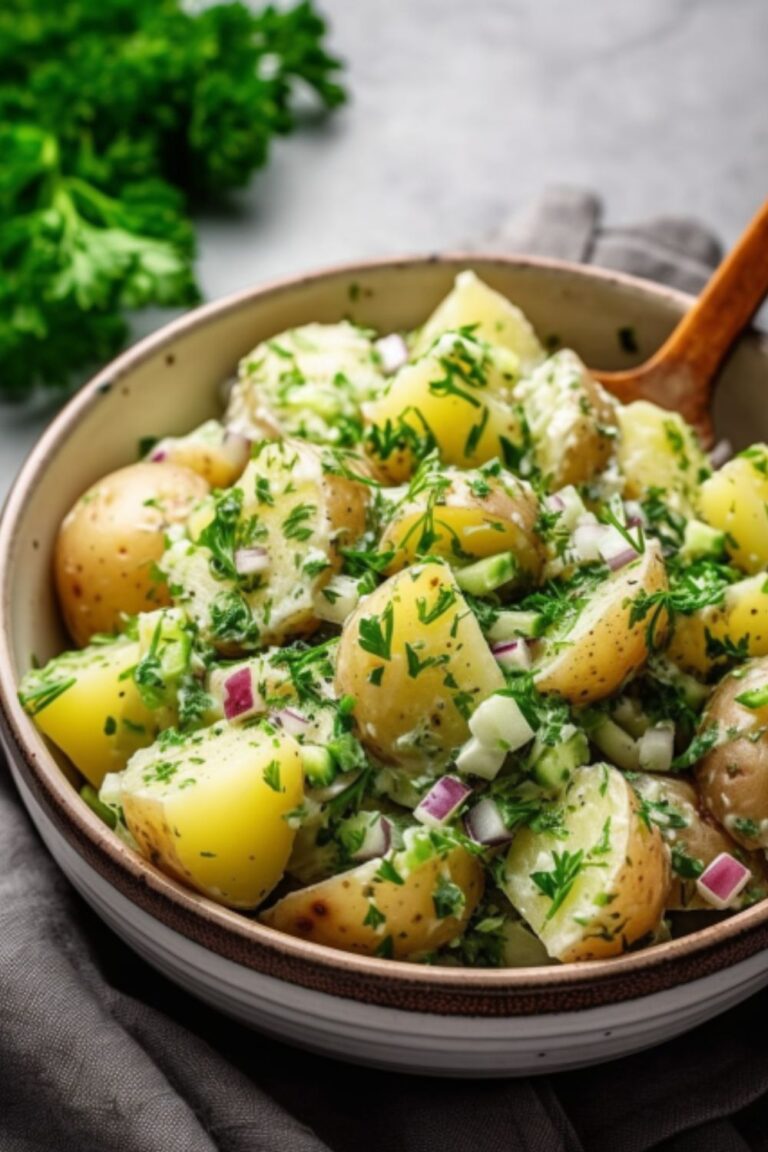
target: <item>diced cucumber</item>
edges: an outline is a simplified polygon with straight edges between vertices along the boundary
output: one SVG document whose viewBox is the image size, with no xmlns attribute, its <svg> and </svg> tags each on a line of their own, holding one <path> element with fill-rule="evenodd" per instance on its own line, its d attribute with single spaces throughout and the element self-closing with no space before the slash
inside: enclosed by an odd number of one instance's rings
<svg viewBox="0 0 768 1152">
<path fill-rule="evenodd" d="M 602 716 L 589 730 L 589 737 L 599 750 L 616 766 L 626 771 L 637 771 L 639 767 L 639 753 L 637 741 L 622 727 L 606 716 Z"/>
<path fill-rule="evenodd" d="M 516 556 L 513 552 L 504 552 L 478 561 L 463 568 L 456 569 L 454 573 L 457 583 L 462 590 L 477 596 L 487 595 L 514 579 L 518 572 L 519 565 Z"/>
<path fill-rule="evenodd" d="M 114 830 L 117 824 L 117 816 L 114 810 L 101 801 L 94 788 L 90 785 L 84 785 L 80 791 L 80 795 L 83 800 L 94 813 L 110 828 Z"/>
<path fill-rule="evenodd" d="M 515 699 L 504 694 L 494 694 L 481 703 L 469 720 L 469 727 L 472 734 L 484 746 L 490 749 L 498 749 L 508 752 L 514 752 L 534 738 L 534 731 L 526 719 Z"/>
<path fill-rule="evenodd" d="M 690 561 L 706 557 L 716 559 L 722 558 L 725 553 L 726 538 L 724 533 L 696 519 L 691 519 L 686 524 L 683 543 L 679 555 Z"/>
<path fill-rule="evenodd" d="M 477 737 L 473 736 L 463 745 L 455 760 L 457 770 L 462 774 L 475 776 L 489 781 L 495 779 L 502 767 L 506 758 L 506 751 L 487 747 L 480 742 Z"/>
<path fill-rule="evenodd" d="M 562 742 L 554 746 L 534 744 L 530 765 L 531 774 L 540 786 L 551 791 L 560 791 L 570 779 L 572 773 L 576 768 L 589 763 L 589 750 L 586 735 L 575 727 Z"/>
<path fill-rule="evenodd" d="M 545 625 L 545 619 L 542 613 L 522 610 L 506 610 L 500 612 L 488 632 L 487 637 L 491 643 L 498 643 L 518 637 L 529 638 L 535 638 L 542 635 Z"/>
<path fill-rule="evenodd" d="M 338 773 L 338 765 L 328 749 L 319 745 L 306 744 L 301 746 L 300 751 L 305 777 L 310 786 L 316 788 L 325 787 L 332 783 Z"/>
</svg>

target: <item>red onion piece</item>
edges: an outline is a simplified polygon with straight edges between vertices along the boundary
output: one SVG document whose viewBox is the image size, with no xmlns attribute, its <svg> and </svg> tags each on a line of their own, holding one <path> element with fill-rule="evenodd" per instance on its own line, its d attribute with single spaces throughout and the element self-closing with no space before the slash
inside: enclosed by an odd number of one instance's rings
<svg viewBox="0 0 768 1152">
<path fill-rule="evenodd" d="M 254 708 L 255 702 L 252 683 L 251 668 L 243 667 L 230 675 L 224 682 L 223 707 L 224 713 L 227 719 L 233 719 L 250 711 Z"/>
<path fill-rule="evenodd" d="M 236 571 L 241 575 L 250 575 L 263 573 L 269 568 L 270 564 L 269 554 L 264 547 L 253 547 L 237 549 L 234 554 L 234 563 Z"/>
<path fill-rule="evenodd" d="M 148 457 L 149 462 L 162 462 L 167 459 L 168 454 L 167 450 L 157 445 L 150 453 Z"/>
<path fill-rule="evenodd" d="M 751 876 L 751 870 L 729 853 L 720 853 L 707 867 L 696 882 L 697 889 L 701 896 L 716 909 L 723 910 L 731 906 L 734 900 L 746 886 Z"/>
<path fill-rule="evenodd" d="M 499 665 L 503 668 L 521 668 L 525 670 L 530 669 L 532 662 L 529 647 L 524 639 L 520 638 L 494 644 L 491 649 L 493 655 Z"/>
<path fill-rule="evenodd" d="M 408 359 L 408 349 L 404 338 L 399 334 L 393 333 L 376 341 L 374 345 L 379 355 L 383 372 L 387 375 L 391 375 L 406 363 Z"/>
<path fill-rule="evenodd" d="M 356 861 L 363 862 L 386 855 L 391 846 L 391 839 L 392 825 L 386 817 L 381 816 L 367 828 L 361 845 L 350 857 Z"/>
<path fill-rule="evenodd" d="M 623 550 L 614 554 L 612 553 L 604 557 L 607 565 L 612 571 L 616 571 L 638 558 L 638 552 L 628 544 Z"/>
<path fill-rule="evenodd" d="M 604 534 L 598 545 L 600 555 L 611 571 L 616 571 L 637 558 L 639 553 L 627 540 L 617 528 L 607 524 L 604 528 Z"/>
<path fill-rule="evenodd" d="M 277 712 L 273 713 L 271 718 L 273 722 L 282 728 L 288 735 L 297 736 L 305 734 L 309 721 L 303 714 L 292 708 L 285 708 Z"/>
<path fill-rule="evenodd" d="M 716 444 L 709 455 L 709 460 L 711 467 L 715 470 L 719 469 L 733 457 L 734 452 L 733 447 L 727 439 L 722 439 Z"/>
<path fill-rule="evenodd" d="M 436 782 L 414 810 L 413 816 L 423 824 L 433 827 L 441 827 L 456 813 L 468 796 L 472 793 L 472 789 L 456 777 L 448 776 L 443 776 Z"/>
<path fill-rule="evenodd" d="M 496 846 L 510 842 L 513 838 L 513 833 L 506 827 L 497 804 L 489 797 L 485 797 L 468 811 L 464 819 L 464 825 L 468 836 L 477 843 L 487 846 Z"/>
<path fill-rule="evenodd" d="M 555 513 L 564 511 L 566 507 L 565 501 L 562 498 L 557 492 L 546 497 L 544 503 L 548 510 Z"/>
<path fill-rule="evenodd" d="M 670 770 L 674 754 L 674 746 L 675 732 L 674 725 L 667 722 L 662 722 L 643 733 L 637 742 L 639 767 L 645 771 L 666 773 Z"/>
<path fill-rule="evenodd" d="M 625 501 L 624 504 L 626 523 L 628 527 L 638 527 L 645 524 L 645 520 L 641 504 L 637 501 Z"/>
</svg>

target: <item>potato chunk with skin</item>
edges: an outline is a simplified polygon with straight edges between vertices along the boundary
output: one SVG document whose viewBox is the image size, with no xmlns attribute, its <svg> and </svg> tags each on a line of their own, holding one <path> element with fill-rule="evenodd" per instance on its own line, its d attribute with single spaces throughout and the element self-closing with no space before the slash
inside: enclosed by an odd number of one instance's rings
<svg viewBox="0 0 768 1152">
<path fill-rule="evenodd" d="M 619 428 L 617 448 L 617 461 L 624 479 L 623 496 L 632 499 L 644 499 L 652 488 L 662 489 L 664 502 L 674 511 L 690 517 L 695 514 L 701 481 L 709 474 L 709 461 L 702 451 L 693 431 L 678 414 L 659 407 L 647 401 L 637 401 L 624 405 L 618 405 L 616 411 Z"/>
<path fill-rule="evenodd" d="M 645 596 L 667 589 L 666 570 L 657 542 L 646 541 L 645 550 L 636 560 L 615 572 L 590 592 L 588 602 L 536 646 L 534 674 L 539 692 L 559 694 L 573 704 L 583 704 L 605 698 L 618 689 L 625 679 L 640 668 L 648 657 L 648 616 L 644 615 L 631 623 L 633 609 Z M 654 637 L 657 643 L 663 639 L 666 626 L 666 613 L 662 612 L 655 624 Z"/>
<path fill-rule="evenodd" d="M 448 468 L 417 475 L 404 501 L 398 506 L 383 535 L 379 547 L 380 552 L 396 552 L 389 571 L 396 571 L 426 554 L 440 555 L 446 558 L 477 559 L 513 550 L 523 572 L 535 577 L 541 570 L 543 559 L 543 545 L 536 529 L 539 513 L 538 499 L 530 485 L 501 469 L 467 473 Z"/>
<path fill-rule="evenodd" d="M 669 658 L 681 668 L 695 675 L 706 675 L 726 659 L 725 648 L 753 657 L 768 656 L 768 576 L 763 572 L 731 585 L 725 589 L 723 603 L 706 607 L 690 615 L 678 615 L 667 651 Z"/>
<path fill-rule="evenodd" d="M 252 908 L 260 904 L 281 878 L 296 834 L 284 817 L 303 800 L 303 779 L 299 747 L 293 739 L 266 726 L 242 728 L 220 723 L 181 739 L 163 740 L 133 756 L 121 778 L 120 793 L 126 823 L 144 855 L 164 871 L 218 901 L 235 908 Z"/>
<path fill-rule="evenodd" d="M 186 467 L 202 477 L 213 488 L 222 488 L 231 486 L 243 472 L 250 455 L 250 441 L 243 436 L 230 431 L 216 420 L 209 420 L 185 436 L 163 438 L 156 443 L 147 456 L 148 462 L 168 462 Z"/>
<path fill-rule="evenodd" d="M 751 868 L 753 879 L 739 897 L 737 906 L 742 907 L 766 894 L 766 871 L 764 859 L 758 853 L 746 853 L 723 829 L 704 806 L 697 790 L 690 780 L 656 774 L 634 773 L 630 781 L 641 802 L 641 810 L 646 821 L 656 825 L 671 852 L 672 882 L 666 905 L 668 911 L 712 910 L 712 906 L 698 892 L 695 879 L 718 855 L 725 852 L 735 856 Z"/>
<path fill-rule="evenodd" d="M 502 886 L 511 902 L 540 938 L 550 956 L 564 962 L 596 959 L 618 955 L 660 925 L 669 886 L 669 856 L 658 829 L 640 818 L 638 800 L 620 771 L 604 763 L 576 769 L 567 787 L 563 802 L 564 838 L 555 831 L 535 832 L 525 827 L 518 832 L 506 857 Z"/>
<path fill-rule="evenodd" d="M 725 677 L 714 691 L 702 720 L 701 733 L 713 733 L 716 743 L 697 765 L 695 774 L 703 801 L 714 817 L 734 839 L 748 849 L 768 848 L 768 657 L 752 661 Z M 766 704 L 758 704 L 762 694 Z"/>
<path fill-rule="evenodd" d="M 94 645 L 82 650 L 64 653 L 48 663 L 44 668 L 27 673 L 20 686 L 20 701 L 42 733 L 61 749 L 90 784 L 98 788 L 107 773 L 121 770 L 135 751 L 153 741 L 164 717 L 149 710 L 144 704 L 135 683 L 129 674 L 140 658 L 140 644 L 120 636 L 111 643 Z"/>
<path fill-rule="evenodd" d="M 168 463 L 138 463 L 113 472 L 96 483 L 80 498 L 62 522 L 56 543 L 54 566 L 59 601 L 69 633 L 80 647 L 96 633 L 117 631 L 123 615 L 133 615 L 171 603 L 167 586 L 157 578 L 156 567 L 163 553 L 165 533 L 170 525 L 183 523 L 197 503 L 210 491 L 206 482 L 188 468 Z"/>
<path fill-rule="evenodd" d="M 578 356 L 570 350 L 562 350 L 540 365 L 529 378 L 521 382 L 515 390 L 515 398 L 522 402 L 528 428 L 533 442 L 533 460 L 551 490 L 588 482 L 606 467 L 614 451 L 616 436 L 616 404 L 610 396 L 591 376 Z"/>
<path fill-rule="evenodd" d="M 480 900 L 484 885 L 484 870 L 479 860 L 460 845 L 439 837 L 436 845 L 425 830 L 408 830 L 405 850 L 381 857 L 286 896 L 260 916 L 261 922 L 288 934 L 347 951 L 403 959 L 435 950 L 461 934 Z"/>
<path fill-rule="evenodd" d="M 358 443 L 361 423 L 361 404 L 383 391 L 385 381 L 370 333 L 345 321 L 338 324 L 309 324 L 284 332 L 254 348 L 240 363 L 239 378 L 231 393 L 225 418 L 227 424 L 255 438 L 289 435 L 315 442 L 349 446 Z"/>
<path fill-rule="evenodd" d="M 436 769 L 448 762 L 454 750 L 469 737 L 468 717 L 483 700 L 504 686 L 504 679 L 475 618 L 466 603 L 448 566 L 437 561 L 411 567 L 392 577 L 365 598 L 343 626 L 336 673 L 336 694 L 355 697 L 354 714 L 360 738 L 368 749 L 385 761 L 419 769 L 428 764 Z"/>
<path fill-rule="evenodd" d="M 369 488 L 349 475 L 349 467 L 336 472 L 334 459 L 315 447 L 301 441 L 263 441 L 235 487 L 214 495 L 206 508 L 190 520 L 189 535 L 178 538 L 166 552 L 160 564 L 174 590 L 174 602 L 185 607 L 206 640 L 228 655 L 255 650 L 311 631 L 318 626 L 313 597 L 340 564 L 339 547 L 352 544 L 364 531 Z"/>
<path fill-rule="evenodd" d="M 528 372 L 545 358 L 545 353 L 530 323 L 520 309 L 499 293 L 490 288 L 471 271 L 464 271 L 457 276 L 454 287 L 447 297 L 441 302 L 418 333 L 413 345 L 413 355 L 417 357 L 427 353 L 437 339 L 447 331 L 471 328 L 476 337 L 489 343 L 508 349 L 518 357 L 522 371 Z"/>
<path fill-rule="evenodd" d="M 367 450 L 378 473 L 393 483 L 399 483 L 408 478 L 419 460 L 436 447 L 443 463 L 468 468 L 477 466 L 497 457 L 505 459 L 511 447 L 522 445 L 523 435 L 519 415 L 506 399 L 518 374 L 516 357 L 457 333 L 446 333 L 425 357 L 400 369 L 386 393 L 363 408 L 367 426 Z"/>
<path fill-rule="evenodd" d="M 733 564 L 747 573 L 752 574 L 760 571 L 768 565 L 768 445 L 755 444 L 727 463 L 701 485 L 698 496 L 698 506 L 701 516 L 712 526 L 726 533 L 726 547 Z"/>
</svg>

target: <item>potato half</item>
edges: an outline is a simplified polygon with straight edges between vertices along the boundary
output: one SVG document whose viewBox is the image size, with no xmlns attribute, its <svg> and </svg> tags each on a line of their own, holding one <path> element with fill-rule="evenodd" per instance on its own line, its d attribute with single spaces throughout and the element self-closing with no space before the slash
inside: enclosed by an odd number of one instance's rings
<svg viewBox="0 0 768 1152">
<path fill-rule="evenodd" d="M 469 738 L 468 718 L 481 701 L 504 686 L 504 679 L 474 616 L 465 601 L 447 564 L 437 561 L 411 567 L 388 579 L 363 601 L 345 623 L 341 636 L 336 675 L 336 695 L 354 697 L 354 715 L 361 740 L 372 752 L 387 762 L 418 768 L 430 763 L 435 769 L 448 762 L 454 749 Z"/>
<path fill-rule="evenodd" d="M 658 829 L 640 819 L 638 800 L 620 771 L 604 763 L 576 769 L 563 797 L 563 831 L 535 832 L 526 827 L 517 833 L 506 858 L 502 886 L 510 901 L 543 942 L 550 956 L 564 962 L 587 960 L 618 955 L 660 926 L 669 888 L 669 855 Z"/>
<path fill-rule="evenodd" d="M 726 587 L 722 604 L 712 605 L 686 616 L 677 615 L 667 651 L 669 658 L 680 667 L 695 675 L 706 675 L 728 658 L 717 653 L 726 644 L 733 650 L 743 650 L 746 656 L 759 657 L 768 655 L 768 582 L 763 572 Z"/>
<path fill-rule="evenodd" d="M 726 533 L 727 549 L 734 564 L 745 572 L 750 574 L 763 570 L 768 563 L 768 448 L 765 444 L 755 444 L 728 462 L 701 485 L 698 495 L 698 508 L 703 518 L 712 526 Z"/>
<path fill-rule="evenodd" d="M 768 657 L 750 662 L 724 678 L 713 693 L 702 720 L 701 731 L 705 733 L 714 729 L 718 742 L 701 760 L 695 771 L 702 798 L 707 808 L 732 837 L 747 849 L 768 848 L 768 703 L 756 708 L 740 702 L 738 698 L 751 693 L 765 693 L 768 701 Z"/>
<path fill-rule="evenodd" d="M 333 460 L 316 447 L 296 440 L 262 441 L 235 487 L 212 496 L 207 506 L 189 522 L 189 535 L 175 540 L 162 558 L 162 568 L 174 590 L 174 601 L 184 607 L 200 629 L 203 637 L 228 656 L 254 650 L 313 631 L 319 624 L 315 611 L 315 595 L 340 565 L 339 547 L 353 544 L 364 530 L 369 487 L 353 478 L 346 466 L 337 473 Z"/>
<path fill-rule="evenodd" d="M 282 876 L 296 834 L 284 817 L 303 800 L 303 779 L 299 745 L 290 737 L 264 727 L 237 727 L 219 723 L 181 740 L 162 741 L 133 755 L 121 778 L 121 800 L 126 823 L 144 855 L 161 869 L 219 902 L 238 908 L 252 908 L 261 903 Z"/>
<path fill-rule="evenodd" d="M 688 517 L 694 515 L 698 499 L 701 479 L 709 473 L 709 463 L 700 446 L 693 431 L 678 414 L 659 407 L 647 401 L 637 401 L 616 407 L 620 434 L 617 447 L 617 460 L 624 479 L 624 496 L 633 499 L 643 499 L 651 488 L 663 489 L 665 502 L 674 510 Z"/>
<path fill-rule="evenodd" d="M 712 905 L 703 899 L 696 886 L 696 874 L 723 852 L 736 856 L 752 869 L 753 879 L 741 897 L 740 905 L 754 898 L 755 891 L 765 889 L 766 873 L 764 858 L 756 853 L 746 853 L 714 819 L 704 805 L 696 788 L 689 780 L 657 774 L 633 773 L 631 784 L 639 796 L 646 819 L 657 826 L 671 852 L 672 864 L 672 881 L 666 906 L 669 911 L 712 910 Z"/>
<path fill-rule="evenodd" d="M 119 637 L 110 644 L 99 644 L 58 656 L 41 669 L 27 673 L 20 686 L 20 700 L 42 733 L 55 743 L 94 787 L 99 788 L 106 773 L 120 771 L 135 751 L 154 741 L 162 718 L 146 708 L 130 673 L 140 658 L 140 644 Z"/>
<path fill-rule="evenodd" d="M 542 570 L 543 546 L 536 529 L 539 512 L 538 500 L 531 486 L 507 472 L 487 476 L 480 472 L 465 473 L 455 469 L 444 469 L 435 478 L 427 477 L 425 483 L 396 510 L 383 535 L 379 547 L 380 552 L 396 552 L 389 571 L 397 571 L 426 554 L 477 559 L 508 551 L 514 552 L 524 573 L 534 577 Z"/>
<path fill-rule="evenodd" d="M 345 951 L 403 959 L 437 949 L 461 934 L 483 895 L 484 871 L 479 860 L 460 845 L 435 846 L 426 832 L 417 831 L 407 850 L 374 860 L 288 895 L 259 916 L 262 922 L 283 932 Z"/>
<path fill-rule="evenodd" d="M 156 566 L 163 553 L 165 533 L 169 525 L 183 523 L 197 503 L 209 493 L 208 483 L 189 469 L 169 463 L 137 463 L 103 477 L 80 498 L 63 521 L 57 538 L 54 561 L 56 586 L 66 625 L 74 641 L 82 647 L 96 633 L 117 631 L 123 614 L 133 615 L 171 603 L 166 584 L 157 579 Z"/>
<path fill-rule="evenodd" d="M 576 704 L 584 704 L 607 697 L 617 689 L 627 677 L 641 667 L 649 655 L 648 638 L 650 613 L 631 624 L 632 610 L 642 597 L 667 589 L 667 578 L 660 548 L 655 541 L 646 541 L 645 549 L 638 559 L 613 573 L 590 593 L 588 603 L 571 619 L 542 640 L 536 653 L 535 682 L 540 692 L 557 694 Z M 663 639 L 666 626 L 666 614 L 662 613 L 657 620 L 654 633 L 656 643 Z"/>
</svg>

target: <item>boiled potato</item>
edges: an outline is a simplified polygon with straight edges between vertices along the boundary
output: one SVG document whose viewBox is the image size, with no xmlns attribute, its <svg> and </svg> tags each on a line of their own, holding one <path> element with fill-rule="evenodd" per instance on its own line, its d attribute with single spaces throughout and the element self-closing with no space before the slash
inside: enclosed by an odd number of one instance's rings
<svg viewBox="0 0 768 1152">
<path fill-rule="evenodd" d="M 515 397 L 522 402 L 528 429 L 533 440 L 534 463 L 543 476 L 550 490 L 588 482 L 606 467 L 614 451 L 616 436 L 616 403 L 591 376 L 583 363 L 574 352 L 562 349 L 541 365 L 515 389 Z"/>
<path fill-rule="evenodd" d="M 726 547 L 733 564 L 748 574 L 759 572 L 768 565 L 768 445 L 755 444 L 727 463 L 701 485 L 698 497 L 698 507 L 702 518 L 714 527 L 726 533 Z"/>
<path fill-rule="evenodd" d="M 644 597 L 667 589 L 667 578 L 660 548 L 655 541 L 646 541 L 645 550 L 636 560 L 613 573 L 589 593 L 589 600 L 536 645 L 534 675 L 539 692 L 557 694 L 575 704 L 584 704 L 607 697 L 619 688 L 623 681 L 642 666 L 649 654 L 648 642 L 649 614 L 631 624 L 632 610 Z M 654 637 L 656 644 L 663 640 L 666 627 L 666 612 L 662 611 L 656 623 Z"/>
<path fill-rule="evenodd" d="M 750 662 L 724 678 L 713 693 L 702 720 L 701 732 L 716 731 L 717 743 L 700 761 L 695 771 L 703 802 L 715 818 L 735 840 L 748 849 L 768 848 L 768 657 Z M 764 694 L 766 704 L 751 707 L 738 699 L 748 693 Z"/>
<path fill-rule="evenodd" d="M 145 706 L 130 673 L 140 658 L 140 644 L 125 638 L 117 638 L 110 643 L 96 644 L 82 650 L 65 653 L 53 659 L 44 668 L 27 673 L 20 686 L 20 701 L 42 733 L 60 748 L 89 783 L 98 788 L 107 773 L 121 770 L 135 751 L 153 742 L 160 725 L 168 717 L 161 713 L 154 713 Z"/>
<path fill-rule="evenodd" d="M 489 287 L 471 271 L 464 271 L 457 276 L 454 287 L 448 296 L 439 305 L 416 336 L 412 351 L 415 357 L 425 355 L 444 332 L 470 328 L 477 338 L 493 345 L 498 345 L 513 352 L 518 358 L 522 372 L 528 372 L 544 359 L 544 351 L 532 327 L 522 311 L 503 296 Z"/>
<path fill-rule="evenodd" d="M 367 448 L 377 471 L 384 479 L 397 484 L 408 478 L 421 458 L 436 447 L 443 463 L 468 468 L 480 465 L 496 457 L 504 459 L 522 445 L 524 437 L 519 415 L 507 401 L 506 395 L 518 375 L 516 357 L 457 333 L 446 333 L 425 357 L 400 369 L 386 393 L 363 408 L 367 426 Z"/>
<path fill-rule="evenodd" d="M 531 486 L 502 469 L 468 472 L 447 468 L 417 475 L 405 499 L 396 509 L 380 541 L 379 551 L 396 553 L 388 570 L 397 571 L 427 553 L 447 558 L 478 559 L 507 551 L 514 552 L 524 573 L 536 577 L 542 569 L 543 545 L 537 531 L 539 503 Z"/>
<path fill-rule="evenodd" d="M 436 768 L 448 762 L 454 749 L 469 737 L 468 718 L 481 701 L 504 686 L 503 676 L 446 563 L 431 562 L 409 568 L 390 578 L 365 599 L 343 626 L 336 673 L 337 696 L 349 695 L 355 699 L 354 714 L 360 738 L 369 750 L 387 762 L 420 769 L 426 764 Z"/>
<path fill-rule="evenodd" d="M 663 490 L 663 497 L 669 508 L 687 517 L 695 515 L 701 481 L 709 474 L 709 464 L 692 429 L 678 414 L 659 407 L 647 401 L 636 401 L 625 405 L 618 405 L 616 411 L 619 427 L 617 458 L 620 471 L 624 479 L 623 492 L 626 498 L 643 500 L 652 488 Z"/>
<path fill-rule="evenodd" d="M 333 470 L 334 464 L 320 450 L 302 441 L 264 441 L 253 450 L 253 457 L 235 487 L 213 495 L 207 506 L 190 520 L 188 534 L 173 541 L 160 564 L 174 590 L 174 601 L 183 606 L 197 624 L 203 637 L 226 655 L 252 650 L 312 631 L 318 624 L 313 597 L 340 565 L 339 547 L 353 544 L 365 529 L 365 517 L 370 489 L 363 483 Z"/>
<path fill-rule="evenodd" d="M 484 870 L 477 857 L 446 837 L 432 837 L 427 831 L 409 830 L 403 850 L 369 862 L 284 897 L 260 916 L 262 922 L 285 933 L 347 951 L 402 959 L 433 951 L 461 934 L 483 894 Z"/>
<path fill-rule="evenodd" d="M 754 900 L 757 893 L 765 894 L 765 861 L 758 853 L 746 854 L 705 809 L 696 788 L 689 780 L 657 774 L 638 773 L 632 775 L 631 783 L 640 800 L 642 813 L 647 822 L 656 825 L 671 852 L 672 881 L 665 908 L 671 911 L 696 910 L 712 910 L 712 906 L 698 893 L 695 877 L 724 852 L 736 856 L 751 868 L 754 878 L 739 898 L 739 907 Z"/>
<path fill-rule="evenodd" d="M 362 403 L 375 397 L 384 387 L 384 378 L 370 333 L 345 321 L 338 324 L 308 324 L 285 332 L 257 346 L 241 361 L 238 380 L 231 393 L 225 419 L 228 425 L 257 439 L 279 435 L 297 436 L 310 441 L 347 446 L 359 442 Z"/>
<path fill-rule="evenodd" d="M 282 877 L 296 834 L 284 817 L 303 801 L 303 785 L 300 752 L 296 741 L 270 727 L 236 727 L 220 723 L 185 738 L 163 739 L 133 755 L 120 780 L 120 793 L 125 822 L 143 854 L 164 871 L 218 901 L 238 909 L 258 906 Z"/>
<path fill-rule="evenodd" d="M 658 829 L 640 819 L 638 801 L 621 772 L 605 763 L 575 769 L 563 798 L 563 830 L 537 832 L 525 827 L 518 832 L 505 859 L 502 886 L 510 901 L 540 938 L 550 956 L 566 963 L 615 956 L 659 927 L 664 909 L 669 885 L 669 856 Z"/>
<path fill-rule="evenodd" d="M 202 477 L 211 488 L 230 487 L 243 472 L 250 455 L 250 442 L 246 437 L 228 430 L 216 420 L 209 420 L 185 436 L 163 438 L 154 445 L 146 458 L 151 462 L 168 462 L 186 467 Z"/>
<path fill-rule="evenodd" d="M 138 463 L 113 472 L 96 483 L 80 498 L 62 522 L 55 548 L 55 582 L 67 629 L 78 646 L 86 644 L 95 633 L 116 631 L 124 614 L 133 615 L 170 603 L 168 588 L 157 576 L 156 566 L 163 553 L 165 533 L 170 525 L 183 523 L 197 503 L 209 493 L 207 482 L 187 468 L 169 463 Z"/>
<path fill-rule="evenodd" d="M 764 572 L 737 582 L 726 588 L 722 604 L 708 606 L 688 616 L 677 615 L 667 652 L 670 659 L 680 667 L 694 674 L 706 675 L 727 658 L 725 649 L 751 657 L 768 656 L 768 578 Z"/>
</svg>

